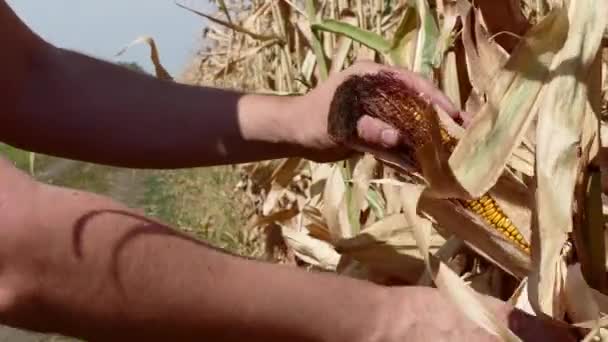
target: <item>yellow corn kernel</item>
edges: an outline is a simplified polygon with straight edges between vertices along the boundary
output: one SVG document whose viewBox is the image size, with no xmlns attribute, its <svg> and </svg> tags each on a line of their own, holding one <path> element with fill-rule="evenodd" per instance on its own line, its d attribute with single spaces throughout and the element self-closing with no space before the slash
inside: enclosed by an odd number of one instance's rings
<svg viewBox="0 0 608 342">
<path fill-rule="evenodd" d="M 507 220 L 506 216 L 502 215 L 504 216 L 501 216 L 501 217 L 496 224 L 496 225 L 498 228 L 502 228 L 505 226 L 503 226 L 506 220 Z"/>
<path fill-rule="evenodd" d="M 470 206 L 471 209 L 476 212 L 479 213 L 482 208 L 483 208 L 481 204 L 477 201 L 474 201 Z"/>
<path fill-rule="evenodd" d="M 497 208 L 490 208 L 492 209 L 485 210 L 482 215 L 487 219 L 493 215 L 497 214 L 498 213 L 496 209 Z"/>
<path fill-rule="evenodd" d="M 496 228 L 498 227 L 497 224 L 500 219 L 504 217 L 504 214 L 502 213 L 498 213 L 497 211 L 497 215 L 493 218 L 492 219 L 492 223 L 495 227 Z"/>
<path fill-rule="evenodd" d="M 485 195 L 483 196 L 479 199 L 479 201 L 480 203 L 485 206 L 490 200 L 491 202 L 491 198 L 489 196 Z"/>
<path fill-rule="evenodd" d="M 487 194 L 476 200 L 462 201 L 460 202 L 481 217 L 502 235 L 512 241 L 525 252 L 529 254 L 529 245 L 525 240 L 522 234 L 517 230 L 515 226 L 499 207 L 495 200 Z"/>
</svg>

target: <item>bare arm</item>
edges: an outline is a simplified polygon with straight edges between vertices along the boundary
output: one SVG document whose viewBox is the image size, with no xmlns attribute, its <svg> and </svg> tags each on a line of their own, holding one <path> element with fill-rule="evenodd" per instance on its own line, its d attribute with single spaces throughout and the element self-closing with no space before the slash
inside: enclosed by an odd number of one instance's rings
<svg viewBox="0 0 608 342">
<path fill-rule="evenodd" d="M 154 221 L 105 197 L 37 183 L 0 157 L 0 323 L 38 331 L 59 333 L 92 341 L 227 341 L 362 342 L 433 341 L 440 339 L 486 342 L 495 340 L 468 320 L 435 290 L 415 287 L 389 288 L 341 276 L 308 272 L 303 270 L 233 256 L 205 245 L 160 222 Z M 535 320 L 503 303 L 488 299 L 496 309 L 497 315 L 525 340 L 570 341 L 563 330 Z"/>
<path fill-rule="evenodd" d="M 43 331 L 57 332 L 94 341 L 170 341 L 243 341 L 364 341 L 381 327 L 384 306 L 389 303 L 388 291 L 370 283 L 323 274 L 310 273 L 293 268 L 244 259 L 218 251 L 186 236 L 163 224 L 149 219 L 107 198 L 87 193 L 35 183 L 4 161 L 0 159 L 0 199 L 10 198 L 11 202 L 2 202 L 0 241 L 0 259 L 4 261 L 0 279 L 0 321 L 14 326 Z"/>
<path fill-rule="evenodd" d="M 227 164 L 295 156 L 324 161 L 345 158 L 351 151 L 349 147 L 337 145 L 327 134 L 327 117 L 334 90 L 348 74 L 387 70 L 396 71 L 417 90 L 425 93 L 450 114 L 457 116 L 458 112 L 446 96 L 430 83 L 414 73 L 372 63 L 359 63 L 342 72 L 338 73 L 306 95 L 289 97 L 260 95 L 206 87 L 196 87 L 164 81 L 77 53 L 55 47 L 43 41 L 19 20 L 4 1 L 0 0 L 0 46 L 11 46 L 8 57 L 1 56 L 0 72 L 7 81 L 0 85 L 7 96 L 0 99 L 0 140 L 21 148 L 62 157 L 113 165 L 138 168 L 172 168 Z M 386 124 L 365 116 L 358 124 L 360 137 L 371 145 L 380 145 L 384 148 L 397 146 L 401 140 L 396 131 Z"/>
<path fill-rule="evenodd" d="M 0 101 L 0 138 L 8 143 L 28 150 L 77 159 L 122 166 L 165 168 L 199 166 L 276 158 L 302 154 L 302 148 L 291 131 L 296 112 L 292 107 L 290 99 L 276 96 L 247 95 L 231 91 L 164 82 L 82 54 L 54 47 L 44 42 L 19 21 L 4 2 L 0 2 L 0 15 L 3 19 L 0 34 L 0 42 L 21 54 L 0 67 L 3 75 L 9 74 L 13 82 L 6 85 L 11 101 Z M 14 32 L 20 33 L 18 40 L 14 38 Z M 19 69 L 13 66 L 19 62 Z"/>
</svg>

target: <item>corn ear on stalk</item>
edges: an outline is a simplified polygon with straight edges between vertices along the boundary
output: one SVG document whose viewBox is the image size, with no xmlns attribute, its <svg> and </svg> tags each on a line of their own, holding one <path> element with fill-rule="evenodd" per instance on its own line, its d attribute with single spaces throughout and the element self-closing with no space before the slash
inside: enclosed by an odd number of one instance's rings
<svg viewBox="0 0 608 342">
<path fill-rule="evenodd" d="M 419 170 L 425 166 L 419 164 L 418 154 L 425 145 L 433 143 L 432 135 L 434 122 L 437 122 L 437 114 L 431 104 L 418 94 L 409 89 L 406 85 L 395 76 L 387 72 L 382 72 L 372 75 L 355 75 L 346 80 L 337 90 L 331 105 L 328 127 L 329 134 L 338 141 L 345 142 L 350 142 L 357 137 L 357 122 L 360 117 L 366 115 L 380 119 L 390 124 L 399 130 L 405 139 L 403 148 L 396 152 L 411 164 L 414 170 Z M 486 194 L 479 198 L 470 200 L 455 199 L 456 201 L 485 221 L 489 227 L 496 230 L 524 251 L 530 254 L 530 245 L 519 230 L 490 195 Z M 447 130 L 439 126 L 438 131 L 444 152 L 451 153 L 458 142 Z"/>
</svg>

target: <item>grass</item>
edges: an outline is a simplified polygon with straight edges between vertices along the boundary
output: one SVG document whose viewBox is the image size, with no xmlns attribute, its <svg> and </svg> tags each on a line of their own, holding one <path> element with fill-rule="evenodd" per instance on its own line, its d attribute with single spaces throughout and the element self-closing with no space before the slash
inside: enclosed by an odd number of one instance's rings
<svg viewBox="0 0 608 342">
<path fill-rule="evenodd" d="M 10 160 L 19 168 L 25 171 L 27 171 L 29 167 L 29 154 L 23 151 L 6 144 L 0 144 L 0 155 Z"/>
<path fill-rule="evenodd" d="M 149 177 L 146 181 L 146 193 L 140 207 L 145 208 L 147 215 L 158 218 L 166 222 L 171 223 L 183 231 L 219 247 L 241 255 L 258 256 L 261 249 L 253 233 L 244 231 L 245 224 L 251 210 L 244 195 L 233 190 L 240 178 L 234 170 L 227 166 L 216 167 L 157 172 L 154 177 Z"/>
</svg>

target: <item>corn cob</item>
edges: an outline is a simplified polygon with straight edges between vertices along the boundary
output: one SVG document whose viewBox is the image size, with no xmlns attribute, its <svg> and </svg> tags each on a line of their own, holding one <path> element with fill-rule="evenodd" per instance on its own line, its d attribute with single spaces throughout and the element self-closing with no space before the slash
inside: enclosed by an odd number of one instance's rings
<svg viewBox="0 0 608 342">
<path fill-rule="evenodd" d="M 408 88 L 398 77 L 386 72 L 382 72 L 372 75 L 355 75 L 350 77 L 338 87 L 331 105 L 328 126 L 328 130 L 331 136 L 338 141 L 346 142 L 358 135 L 356 126 L 359 118 L 364 115 L 378 118 L 398 129 L 407 138 L 405 142 L 405 150 L 398 151 L 406 154 L 409 160 L 413 162 L 415 168 L 420 168 L 412 155 L 425 144 L 432 143 L 431 131 L 432 123 L 436 118 L 437 114 L 430 104 Z M 488 193 L 475 200 L 456 200 L 460 205 L 474 213 L 483 220 L 491 227 L 518 246 L 526 253 L 530 253 L 530 245 L 521 233 L 496 202 Z M 458 142 L 445 128 L 439 126 L 442 145 L 446 152 L 451 153 Z"/>
</svg>

